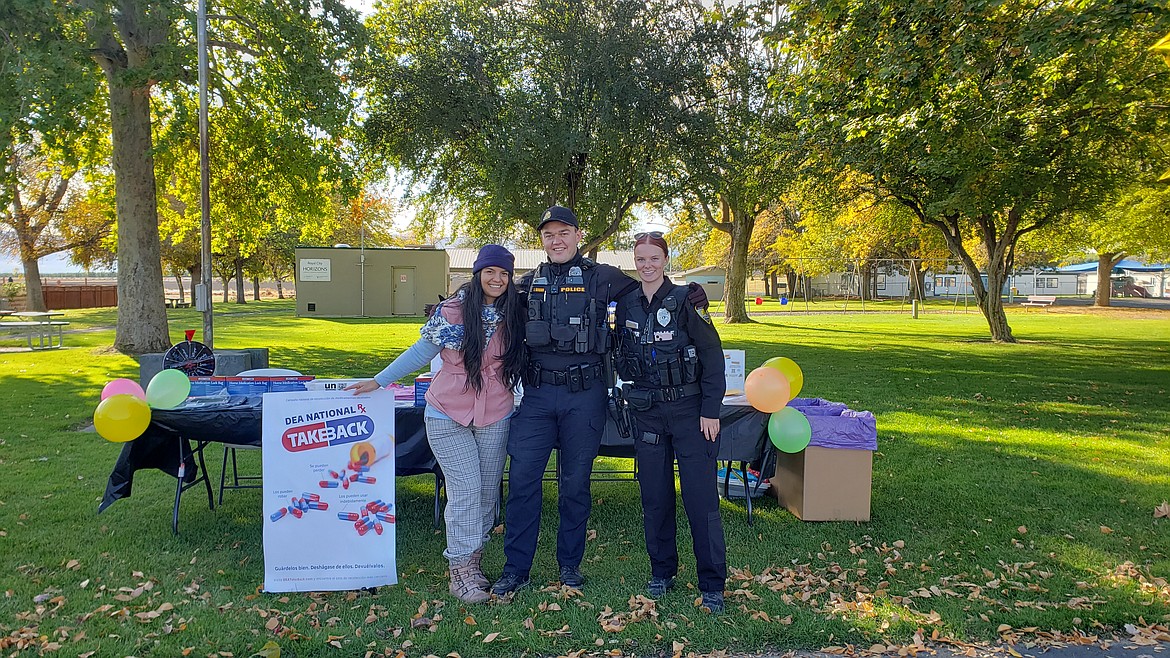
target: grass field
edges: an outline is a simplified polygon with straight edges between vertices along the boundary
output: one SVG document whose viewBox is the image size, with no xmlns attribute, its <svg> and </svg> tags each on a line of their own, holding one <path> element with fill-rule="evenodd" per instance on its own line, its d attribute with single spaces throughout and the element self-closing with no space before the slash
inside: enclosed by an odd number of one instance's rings
<svg viewBox="0 0 1170 658">
<path fill-rule="evenodd" d="M 638 600 L 648 575 L 636 487 L 627 483 L 598 483 L 580 597 L 536 586 L 509 603 L 464 607 L 447 594 L 442 536 L 432 529 L 427 477 L 398 480 L 399 585 L 361 594 L 262 595 L 261 496 L 257 490 L 229 492 L 223 507 L 208 511 L 197 490 L 184 498 L 180 536 L 170 535 L 169 518 L 174 480 L 158 471 L 139 472 L 132 497 L 94 515 L 119 448 L 85 431 L 105 381 L 138 375 L 133 359 L 110 351 L 114 310 L 69 311 L 70 330 L 64 350 L 0 352 L 0 649 L 4 655 L 250 656 L 274 641 L 285 656 L 367 655 L 416 656 L 659 654 L 880 645 L 891 654 L 921 635 L 960 642 L 1104 635 L 1164 622 L 1170 611 L 1170 522 L 1154 512 L 1170 495 L 1170 316 L 1154 311 L 1057 309 L 1009 315 L 1018 344 L 992 345 L 978 313 L 928 313 L 914 321 L 904 314 L 763 317 L 758 324 L 720 327 L 725 346 L 747 349 L 749 368 L 777 354 L 793 357 L 806 372 L 805 396 L 825 397 L 877 414 L 880 444 L 873 463 L 873 519 L 867 523 L 805 523 L 766 498 L 760 500 L 751 528 L 740 503 L 724 502 L 729 564 L 728 614 L 713 619 L 696 610 L 688 535 L 683 530 L 681 586 L 651 607 Z M 417 337 L 418 319 L 295 319 L 290 301 L 222 308 L 215 321 L 218 348 L 269 346 L 271 364 L 325 377 L 372 375 Z M 532 577 L 541 583 L 557 579 L 550 528 L 555 524 L 555 487 L 547 488 L 541 549 Z M 170 313 L 172 339 L 202 324 L 194 310 Z M 488 546 L 485 569 L 495 576 L 503 560 L 499 541 Z M 211 452 L 212 476 L 219 477 L 218 453 Z M 0 338 L 0 347 L 19 347 L 20 340 Z"/>
</svg>

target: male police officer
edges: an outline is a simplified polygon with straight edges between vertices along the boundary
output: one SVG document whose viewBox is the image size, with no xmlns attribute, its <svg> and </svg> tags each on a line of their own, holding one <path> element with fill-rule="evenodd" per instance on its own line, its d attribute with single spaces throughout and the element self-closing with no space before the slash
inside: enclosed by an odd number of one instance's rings
<svg viewBox="0 0 1170 658">
<path fill-rule="evenodd" d="M 519 279 L 518 288 L 526 302 L 528 320 L 525 326 L 529 365 L 522 403 L 510 426 L 508 496 L 505 512 L 504 571 L 491 590 L 499 597 L 527 585 L 538 541 L 542 501 L 542 479 L 553 448 L 559 449 L 559 524 L 556 547 L 562 585 L 582 587 L 584 580 L 579 569 L 584 553 L 586 526 L 591 509 L 590 477 L 607 418 L 607 393 L 603 357 L 609 347 L 608 304 L 638 284 L 613 266 L 597 264 L 577 252 L 583 234 L 574 211 L 556 204 L 545 211 L 537 227 L 548 261 Z M 704 305 L 707 299 L 699 287 L 698 297 Z"/>
</svg>

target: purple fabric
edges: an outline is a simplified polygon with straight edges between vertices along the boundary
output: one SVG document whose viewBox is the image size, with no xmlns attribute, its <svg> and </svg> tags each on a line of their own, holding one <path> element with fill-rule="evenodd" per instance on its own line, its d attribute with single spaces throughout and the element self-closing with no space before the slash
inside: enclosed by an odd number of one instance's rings
<svg viewBox="0 0 1170 658">
<path fill-rule="evenodd" d="M 820 398 L 795 398 L 786 405 L 801 411 L 805 416 L 822 415 L 829 415 L 834 416 L 839 415 L 849 407 L 844 403 L 830 401 Z"/>
<path fill-rule="evenodd" d="M 818 398 L 795 398 L 788 404 L 805 414 L 810 424 L 812 431 L 810 446 L 839 449 L 854 449 L 875 451 L 877 447 L 876 419 L 871 412 L 850 410 L 845 403 L 833 402 Z"/>
</svg>

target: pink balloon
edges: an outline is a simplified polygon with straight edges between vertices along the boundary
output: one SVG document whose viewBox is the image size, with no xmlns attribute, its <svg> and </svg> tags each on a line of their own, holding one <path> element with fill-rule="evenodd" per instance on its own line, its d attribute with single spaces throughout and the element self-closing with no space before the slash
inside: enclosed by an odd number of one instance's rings
<svg viewBox="0 0 1170 658">
<path fill-rule="evenodd" d="M 128 394 L 145 401 L 146 395 L 142 387 L 135 381 L 124 378 L 119 378 L 113 380 L 106 384 L 101 393 L 101 400 L 104 400 L 113 395 L 124 394 Z"/>
</svg>

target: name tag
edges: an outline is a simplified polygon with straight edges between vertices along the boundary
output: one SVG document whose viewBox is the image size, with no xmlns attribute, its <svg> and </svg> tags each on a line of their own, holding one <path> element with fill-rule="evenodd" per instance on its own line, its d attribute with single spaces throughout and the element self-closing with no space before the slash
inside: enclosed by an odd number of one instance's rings
<svg viewBox="0 0 1170 658">
<path fill-rule="evenodd" d="M 673 340 L 675 336 L 675 331 L 658 331 L 654 332 L 654 342 L 660 342 Z"/>
</svg>

